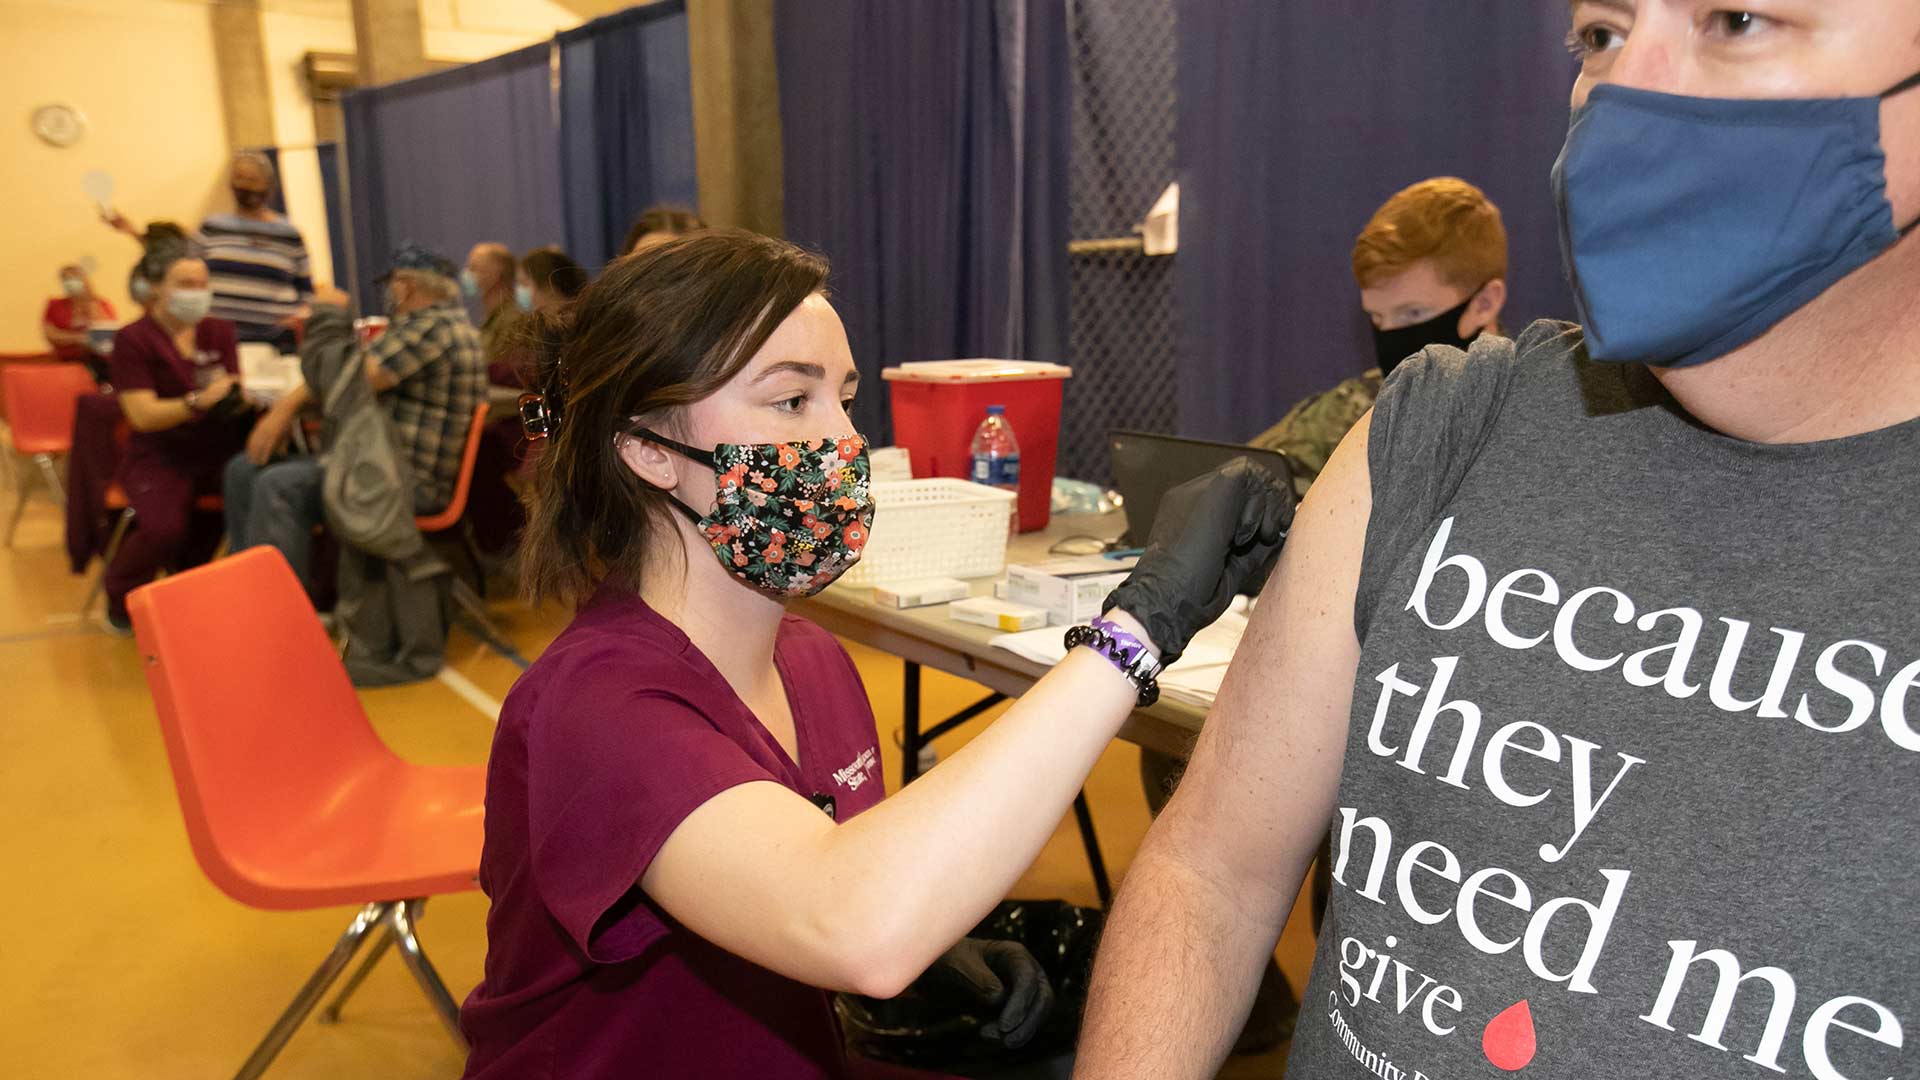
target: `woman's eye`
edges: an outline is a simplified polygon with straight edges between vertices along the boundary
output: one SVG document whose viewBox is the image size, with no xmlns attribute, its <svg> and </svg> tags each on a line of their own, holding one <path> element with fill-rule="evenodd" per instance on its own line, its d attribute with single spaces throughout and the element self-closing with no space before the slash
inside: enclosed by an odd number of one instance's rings
<svg viewBox="0 0 1920 1080">
<path fill-rule="evenodd" d="M 855 403 L 855 398 L 851 396 L 843 399 L 841 403 L 843 410 L 850 412 Z"/>
<path fill-rule="evenodd" d="M 1592 24 L 1582 27 L 1577 27 L 1570 32 L 1566 40 L 1567 49 L 1575 56 L 1582 59 L 1617 48 L 1623 43 L 1625 35 L 1615 28 L 1601 24 Z"/>
<path fill-rule="evenodd" d="M 802 394 L 775 402 L 775 407 L 786 412 L 797 413 L 804 410 L 807 395 Z"/>
</svg>

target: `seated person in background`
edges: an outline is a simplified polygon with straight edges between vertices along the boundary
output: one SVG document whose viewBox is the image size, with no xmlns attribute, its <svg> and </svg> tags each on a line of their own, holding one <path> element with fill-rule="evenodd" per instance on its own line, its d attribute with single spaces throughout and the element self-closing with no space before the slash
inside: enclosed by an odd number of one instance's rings
<svg viewBox="0 0 1920 1080">
<path fill-rule="evenodd" d="M 522 310 L 528 312 L 544 312 L 579 295 L 587 285 L 588 276 L 582 267 L 556 245 L 532 250 L 520 259 L 516 288 L 516 298 Z"/>
<path fill-rule="evenodd" d="M 516 262 L 506 245 L 495 242 L 483 242 L 473 246 L 459 277 L 461 290 L 466 299 L 479 302 L 483 315 L 479 330 L 484 359 L 491 374 L 504 375 L 508 372 L 496 372 L 496 365 L 501 365 L 511 343 L 522 313 L 515 296 Z M 492 381 L 515 386 L 521 385 L 517 377 L 511 381 L 495 376 Z"/>
<path fill-rule="evenodd" d="M 414 244 L 398 250 L 383 281 L 391 320 L 385 332 L 359 350 L 365 374 L 391 411 L 395 433 L 413 471 L 415 513 L 423 516 L 443 509 L 451 499 L 474 409 L 486 396 L 486 373 L 479 338 L 460 304 L 456 268 L 446 259 Z M 281 398 L 258 422 L 243 454 L 234 456 L 227 468 L 224 485 L 230 546 L 236 551 L 263 543 L 278 548 L 308 586 L 312 528 L 325 520 L 321 503 L 322 465 L 312 457 L 271 461 L 285 444 L 301 406 L 327 390 L 309 384 Z M 349 297 L 334 287 L 317 291 L 316 304 L 306 325 L 303 355 L 337 336 L 353 334 Z"/>
<path fill-rule="evenodd" d="M 229 177 L 236 212 L 207 217 L 193 238 L 195 253 L 205 259 L 213 276 L 214 315 L 234 322 L 241 341 L 291 346 L 293 321 L 302 315 L 313 291 L 307 250 L 301 232 L 268 204 L 275 182 L 274 168 L 264 155 L 245 150 L 233 157 Z"/>
<path fill-rule="evenodd" d="M 108 620 L 117 631 L 130 632 L 125 605 L 127 592 L 152 580 L 161 568 L 176 570 L 208 561 L 222 534 L 220 514 L 195 512 L 194 499 L 219 492 L 222 465 L 243 442 L 246 409 L 239 395 L 236 337 L 232 324 L 207 315 L 211 300 L 208 269 L 202 261 L 177 253 L 148 255 L 144 275 L 156 282 L 153 311 L 117 332 L 110 363 L 110 378 L 132 433 L 117 477 L 137 517 L 105 574 Z"/>
<path fill-rule="evenodd" d="M 690 232 L 707 228 L 706 223 L 691 209 L 669 204 L 657 204 L 642 211 L 633 221 L 626 235 L 621 251 L 625 255 L 654 246 Z"/>
<path fill-rule="evenodd" d="M 60 268 L 61 295 L 48 301 L 43 316 L 43 334 L 59 361 L 74 363 L 84 363 L 92 367 L 99 365 L 99 359 L 91 347 L 89 329 L 94 323 L 114 321 L 115 313 L 111 304 L 93 291 L 89 276 L 80 265 L 70 264 Z"/>
<path fill-rule="evenodd" d="M 1401 360 L 1429 344 L 1447 344 L 1463 348 L 1483 331 L 1499 332 L 1498 318 L 1507 296 L 1508 243 L 1500 212 L 1477 187 L 1454 177 L 1424 180 L 1397 193 L 1374 214 L 1356 240 L 1351 259 L 1363 307 L 1372 324 L 1378 367 L 1296 404 L 1278 423 L 1253 440 L 1251 445 L 1284 451 L 1294 464 L 1296 489 L 1303 496 L 1345 434 L 1374 403 L 1385 377 Z"/>
</svg>

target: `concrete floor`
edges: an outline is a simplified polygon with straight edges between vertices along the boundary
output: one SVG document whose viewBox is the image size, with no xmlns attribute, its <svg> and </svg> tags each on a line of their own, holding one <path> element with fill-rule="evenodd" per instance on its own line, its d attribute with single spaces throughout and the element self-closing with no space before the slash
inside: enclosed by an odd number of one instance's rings
<svg viewBox="0 0 1920 1080">
<path fill-rule="evenodd" d="M 0 677 L 7 689 L 0 722 L 0 856 L 10 882 L 1 892 L 0 1062 L 7 1077 L 214 1078 L 232 1073 L 342 930 L 351 914 L 347 908 L 293 914 L 250 910 L 222 895 L 201 875 L 190 853 L 135 645 L 72 619 L 87 583 L 67 570 L 58 510 L 36 497 L 11 550 L 0 551 Z M 338 1025 L 303 1027 L 268 1075 L 277 1078 L 387 1077 L 453 1080 L 461 1071 L 461 1058 L 396 959 L 389 958 L 360 991 Z M 490 743 L 492 718 L 449 684 L 439 681 L 363 694 L 376 729 L 405 757 L 427 763 L 482 763 Z M 1148 825 L 1134 747 L 1117 742 L 1102 758 L 1087 787 L 1110 871 L 1122 878 Z M 422 941 L 456 997 L 463 997 L 481 975 L 486 898 L 471 892 L 433 900 L 422 923 Z M 1014 894 L 1096 902 L 1070 814 Z M 884 746 L 891 746 L 899 727 L 900 664 L 886 654 L 850 646 L 874 703 Z M 504 698 L 518 670 L 458 633 L 449 648 L 450 669 L 485 697 Z M 535 656 L 564 625 L 563 613 L 496 598 L 492 612 L 525 654 Z M 1303 986 L 1313 946 L 1303 906 L 1283 936 L 1278 957 L 1296 987 Z M 982 693 L 971 683 L 930 672 L 924 682 L 929 716 L 957 709 Z M 1283 1053 L 1234 1060 L 1222 1077 L 1278 1077 Z M 938 743 L 950 753 L 991 720 L 990 716 Z M 0 513 L 11 509 L 16 492 L 0 480 Z M 897 754 L 887 756 L 889 791 L 897 785 Z"/>
</svg>

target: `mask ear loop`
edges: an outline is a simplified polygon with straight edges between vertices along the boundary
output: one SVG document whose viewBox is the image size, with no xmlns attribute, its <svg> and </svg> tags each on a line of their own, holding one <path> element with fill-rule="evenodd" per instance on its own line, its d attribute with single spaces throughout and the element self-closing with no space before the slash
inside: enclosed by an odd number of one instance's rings
<svg viewBox="0 0 1920 1080">
<path fill-rule="evenodd" d="M 1883 99 L 1895 96 L 1920 86 L 1920 72 L 1919 70 L 1881 93 L 1879 97 Z"/>
<path fill-rule="evenodd" d="M 674 451 L 687 458 L 718 472 L 717 460 L 713 452 L 697 449 L 672 439 L 660 435 L 645 427 L 633 427 L 626 432 L 629 436 L 644 439 Z"/>
<path fill-rule="evenodd" d="M 717 461 L 712 452 L 699 450 L 658 434 L 645 427 L 636 426 L 622 433 L 628 437 L 646 440 L 674 451 L 718 473 Z M 704 516 L 687 505 L 671 492 L 661 490 L 671 504 L 691 521 L 697 529 L 703 527 Z"/>
</svg>

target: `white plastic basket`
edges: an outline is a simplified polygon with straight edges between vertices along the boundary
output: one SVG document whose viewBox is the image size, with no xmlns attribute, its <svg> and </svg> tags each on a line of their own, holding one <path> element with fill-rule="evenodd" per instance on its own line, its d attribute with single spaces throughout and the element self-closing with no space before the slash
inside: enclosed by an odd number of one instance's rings
<svg viewBox="0 0 1920 1080">
<path fill-rule="evenodd" d="M 845 581 L 857 585 L 935 577 L 973 578 L 997 574 L 1003 569 L 1014 493 L 957 479 L 934 478 L 908 481 L 873 483 L 871 489 L 876 505 L 872 534 L 859 562 L 846 574 Z"/>
</svg>

